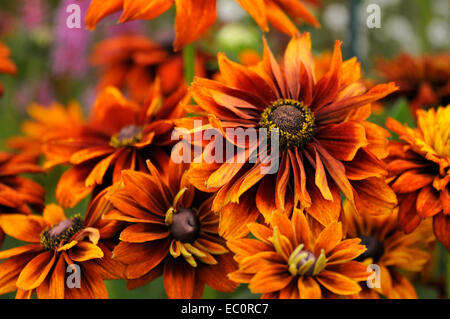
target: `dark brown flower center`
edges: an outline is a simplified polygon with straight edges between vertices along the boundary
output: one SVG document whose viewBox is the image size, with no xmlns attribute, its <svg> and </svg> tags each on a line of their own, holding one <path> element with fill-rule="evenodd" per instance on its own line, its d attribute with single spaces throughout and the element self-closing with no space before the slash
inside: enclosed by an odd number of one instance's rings
<svg viewBox="0 0 450 319">
<path fill-rule="evenodd" d="M 179 208 L 178 212 L 174 212 L 172 218 L 172 223 L 170 226 L 170 231 L 173 237 L 177 240 L 183 243 L 190 243 L 195 241 L 198 236 L 200 229 L 200 222 L 195 211 L 191 209 Z"/>
<path fill-rule="evenodd" d="M 296 131 L 301 123 L 303 123 L 304 119 L 302 112 L 297 108 L 293 106 L 289 105 L 282 105 L 274 110 L 272 114 L 272 119 L 276 126 L 283 130 L 287 131 L 292 132 Z"/>
<path fill-rule="evenodd" d="M 40 238 L 41 244 L 48 250 L 57 248 L 62 244 L 66 243 L 70 238 L 84 227 L 81 219 L 78 215 L 72 218 L 66 219 L 54 225 L 50 228 L 42 232 Z"/>
<path fill-rule="evenodd" d="M 270 140 L 272 131 L 278 130 L 279 134 L 279 140 L 280 148 L 301 147 L 311 139 L 315 131 L 315 118 L 313 112 L 305 105 L 301 102 L 289 99 L 281 99 L 276 101 L 262 112 L 260 123 L 258 124 L 263 128 L 268 129 L 268 137 Z"/>
<path fill-rule="evenodd" d="M 367 250 L 362 254 L 355 259 L 358 261 L 362 261 L 368 258 L 372 258 L 374 262 L 378 261 L 380 259 L 384 252 L 384 247 L 383 243 L 376 238 L 372 236 L 361 236 L 361 243 L 359 244 L 366 246 Z"/>
<path fill-rule="evenodd" d="M 111 139 L 110 144 L 115 147 L 119 147 L 131 145 L 138 142 L 142 139 L 142 128 L 136 125 L 127 125 L 120 130 L 118 134 L 114 135 Z"/>
</svg>

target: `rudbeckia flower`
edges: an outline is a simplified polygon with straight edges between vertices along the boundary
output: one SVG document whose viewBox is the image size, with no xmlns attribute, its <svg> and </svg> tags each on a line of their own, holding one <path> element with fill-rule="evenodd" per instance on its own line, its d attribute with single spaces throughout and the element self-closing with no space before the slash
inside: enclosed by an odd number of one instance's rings
<svg viewBox="0 0 450 319">
<path fill-rule="evenodd" d="M 14 154 L 7 152 L 0 152 L 0 214 L 30 214 L 32 209 L 40 210 L 43 208 L 45 191 L 43 187 L 37 183 L 29 179 L 18 175 L 29 173 L 39 173 L 43 171 L 37 164 L 37 157 L 27 154 Z M 0 247 L 4 238 L 4 234 L 0 226 Z"/>
<path fill-rule="evenodd" d="M 360 239 L 343 239 L 342 224 L 338 222 L 334 222 L 319 231 L 314 227 L 310 228 L 308 220 L 300 209 L 294 209 L 290 220 L 284 213 L 274 213 L 273 220 L 271 228 L 258 223 L 249 223 L 248 227 L 255 238 L 244 238 L 231 240 L 226 244 L 236 254 L 234 258 L 239 263 L 239 269 L 228 276 L 233 280 L 240 283 L 248 283 L 251 292 L 262 294 L 261 298 L 299 299 L 316 299 L 350 295 L 361 292 L 361 288 L 358 282 L 365 280 L 371 275 L 366 266 L 354 260 L 366 250 L 365 246 L 359 244 Z"/>
<path fill-rule="evenodd" d="M 6 141 L 9 148 L 15 149 L 28 154 L 37 156 L 42 155 L 42 142 L 47 135 L 55 134 L 59 131 L 65 131 L 73 127 L 81 126 L 84 122 L 83 112 L 81 106 L 75 101 L 70 101 L 66 107 L 58 103 L 53 103 L 49 106 L 45 106 L 34 103 L 28 107 L 27 112 L 31 119 L 25 121 L 21 126 L 23 135 L 10 138 Z"/>
<path fill-rule="evenodd" d="M 391 141 L 389 148 L 390 156 L 386 159 L 390 173 L 389 180 L 393 190 L 398 194 L 399 204 L 398 220 L 400 224 L 407 233 L 413 232 L 423 219 L 432 217 L 435 237 L 450 251 L 450 134 L 450 104 L 445 107 L 440 106 L 437 110 L 431 109 L 427 111 L 417 110 L 417 128 L 410 128 L 402 125 L 396 120 L 389 118 L 386 125 L 389 129 L 398 134 L 401 141 Z"/>
<path fill-rule="evenodd" d="M 340 42 L 336 42 L 331 65 L 329 71 L 321 77 L 315 77 L 310 37 L 308 32 L 291 40 L 287 47 L 283 64 L 278 64 L 266 43 L 262 62 L 256 66 L 243 66 L 229 60 L 221 53 L 218 57 L 221 82 L 196 77 L 190 91 L 197 105 L 189 107 L 189 112 L 201 115 L 177 121 L 177 126 L 189 129 L 193 136 L 201 131 L 216 130 L 229 142 L 235 145 L 235 153 L 228 156 L 221 162 L 217 160 L 212 162 L 196 158 L 190 167 L 188 174 L 190 181 L 200 190 L 209 192 L 218 191 L 212 208 L 221 213 L 220 234 L 226 238 L 245 236 L 247 223 L 256 219 L 260 211 L 269 223 L 274 210 L 289 211 L 299 203 L 306 208 L 306 212 L 325 226 L 339 219 L 341 193 L 362 211 L 375 214 L 389 213 L 396 204 L 396 196 L 383 180 L 386 173 L 384 163 L 379 159 L 388 155 L 386 149 L 388 132 L 380 127 L 365 120 L 370 114 L 370 104 L 398 89 L 393 83 L 377 85 L 367 92 L 360 80 L 360 68 L 355 59 L 342 62 Z M 254 129 L 265 128 L 270 134 L 279 130 L 279 152 L 269 153 L 268 147 L 260 147 L 261 139 L 254 143 L 236 138 L 237 131 L 250 128 Z M 203 150 L 207 153 L 225 143 L 213 138 Z M 279 161 L 279 170 L 274 174 L 265 174 L 261 169 Z M 255 151 L 257 160 L 253 164 L 248 160 Z M 201 121 L 202 126 L 195 128 L 195 121 Z M 371 201 L 362 201 L 367 198 L 375 199 Z"/>
<path fill-rule="evenodd" d="M 328 72 L 330 68 L 332 60 L 332 52 L 328 51 L 325 51 L 317 55 L 313 55 L 315 68 L 314 67 L 314 71 L 316 78 L 320 78 Z M 371 108 L 373 113 L 378 114 L 382 113 L 384 107 L 382 103 L 378 101 L 371 103 Z M 368 78 L 363 76 L 361 79 L 362 83 L 366 86 L 367 89 L 371 89 L 373 87 L 377 84 L 375 80 Z M 347 63 L 357 63 L 356 56 L 344 62 Z"/>
<path fill-rule="evenodd" d="M 9 74 L 14 75 L 15 74 L 17 70 L 15 65 L 10 59 L 10 51 L 6 46 L 1 43 L 0 44 L 0 73 Z M 0 83 L 0 98 L 3 94 L 3 87 Z"/>
<path fill-rule="evenodd" d="M 201 36 L 213 25 L 217 18 L 216 7 L 216 0 L 109 0 L 105 1 L 99 0 L 92 0 L 86 16 L 86 24 L 88 28 L 94 29 L 99 21 L 113 13 L 119 11 L 123 12 L 118 22 L 124 22 L 138 19 L 147 20 L 154 19 L 171 8 L 175 3 L 176 9 L 175 29 L 176 37 L 173 45 L 176 50 L 196 40 Z M 277 29 L 291 36 L 297 34 L 298 30 L 295 25 L 291 20 L 289 16 L 296 20 L 303 21 L 314 26 L 318 27 L 319 23 L 304 4 L 299 0 L 237 0 L 242 7 L 250 14 L 263 31 L 268 32 L 270 24 Z"/>
<path fill-rule="evenodd" d="M 151 159 L 159 169 L 167 164 L 168 157 L 165 148 L 171 146 L 172 119 L 182 116 L 185 112 L 178 105 L 182 98 L 176 95 L 163 100 L 161 96 L 159 81 L 154 82 L 149 99 L 141 105 L 127 99 L 114 87 L 108 87 L 100 93 L 93 108 L 90 120 L 84 125 L 69 128 L 46 137 L 44 141 L 43 150 L 46 157 L 44 169 L 63 164 L 73 166 L 61 176 L 56 189 L 56 196 L 59 203 L 66 207 L 72 207 L 92 191 L 96 193 L 120 179 L 120 174 L 123 169 L 145 170 L 145 159 Z"/>
<path fill-rule="evenodd" d="M 224 240 L 217 235 L 219 217 L 211 211 L 212 199 L 197 191 L 187 182 L 184 173 L 187 165 L 170 162 L 167 168 L 160 173 L 148 160 L 150 174 L 128 170 L 122 172 L 123 186 L 107 196 L 115 208 L 104 215 L 105 219 L 117 220 L 129 224 L 120 234 L 120 242 L 113 251 L 114 258 L 127 266 L 125 273 L 127 280 L 127 287 L 130 289 L 144 285 L 163 274 L 165 290 L 169 298 L 201 298 L 205 284 L 219 291 L 231 292 L 238 286 L 225 276 L 236 269 L 231 253 L 227 250 Z"/>
<path fill-rule="evenodd" d="M 92 219 L 81 220 L 80 214 L 67 218 L 62 208 L 54 204 L 46 205 L 42 216 L 14 214 L 0 215 L 0 224 L 6 234 L 28 244 L 0 252 L 0 260 L 5 260 L 0 265 L 0 294 L 16 291 L 16 298 L 32 298 L 35 292 L 39 299 L 78 299 L 107 298 L 108 294 L 103 279 L 115 279 L 120 278 L 120 269 L 123 273 L 123 267 L 116 261 L 111 260 L 112 253 L 107 246 L 99 242 L 101 229 L 93 227 Z"/>
<path fill-rule="evenodd" d="M 401 87 L 397 94 L 408 99 L 412 113 L 416 116 L 416 110 L 429 106 L 447 105 L 450 101 L 450 53 L 428 54 L 416 57 L 404 53 L 391 60 L 378 59 L 377 64 L 377 68 L 381 76 L 388 81 L 393 81 Z"/>
<path fill-rule="evenodd" d="M 374 216 L 366 214 L 358 214 L 345 200 L 343 207 L 347 238 L 361 238 L 361 244 L 366 246 L 367 250 L 356 259 L 369 266 L 373 264 L 379 267 L 378 277 L 373 278 L 374 287 L 370 289 L 365 284 L 362 291 L 353 298 L 377 298 L 384 297 L 394 299 L 418 299 L 417 294 L 414 287 L 406 276 L 400 272 L 409 274 L 422 272 L 431 257 L 430 250 L 435 240 L 432 229 L 431 219 L 425 220 L 413 233 L 405 234 L 397 222 L 397 207 L 392 214 L 380 216 Z M 378 279 L 379 287 L 376 287 Z"/>
<path fill-rule="evenodd" d="M 148 92 L 156 77 L 161 78 L 161 88 L 164 96 L 168 96 L 177 91 L 187 91 L 187 86 L 185 83 L 183 71 L 183 63 L 181 54 L 175 54 L 156 43 L 141 35 L 132 34 L 130 35 L 121 35 L 107 39 L 97 44 L 91 57 L 91 64 L 101 68 L 102 73 L 99 85 L 100 89 L 106 88 L 108 86 L 114 86 L 120 89 L 125 89 L 133 100 L 142 101 L 147 97 Z M 197 54 L 195 66 L 197 75 L 202 76 L 206 76 L 205 63 L 206 57 L 202 54 Z"/>
</svg>

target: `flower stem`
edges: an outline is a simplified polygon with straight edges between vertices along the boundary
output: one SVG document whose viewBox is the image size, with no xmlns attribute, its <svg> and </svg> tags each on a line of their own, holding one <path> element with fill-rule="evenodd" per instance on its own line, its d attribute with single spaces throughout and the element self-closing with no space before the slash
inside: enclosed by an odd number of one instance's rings
<svg viewBox="0 0 450 319">
<path fill-rule="evenodd" d="M 194 78 L 195 72 L 195 43 L 190 43 L 184 47 L 183 51 L 184 73 L 186 82 L 190 85 Z"/>
</svg>

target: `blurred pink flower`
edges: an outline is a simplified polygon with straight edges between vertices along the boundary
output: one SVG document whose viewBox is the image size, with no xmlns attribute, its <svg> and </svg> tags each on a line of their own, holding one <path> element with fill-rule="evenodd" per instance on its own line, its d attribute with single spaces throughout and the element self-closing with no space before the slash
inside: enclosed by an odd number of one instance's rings
<svg viewBox="0 0 450 319">
<path fill-rule="evenodd" d="M 84 20 L 87 9 L 89 5 L 89 1 L 83 0 L 63 0 L 58 8 L 56 12 L 56 22 L 54 30 L 55 34 L 54 46 L 52 54 L 53 58 L 53 62 L 52 69 L 55 74 L 66 74 L 77 77 L 81 77 L 86 73 L 88 66 L 88 47 L 91 36 L 91 32 L 84 28 Z M 67 25 L 67 20 L 71 13 L 66 12 L 67 7 L 72 4 L 79 5 L 81 13 L 81 24 L 80 28 L 69 28 Z"/>
<path fill-rule="evenodd" d="M 41 27 L 45 23 L 47 19 L 48 9 L 47 4 L 45 0 L 23 0 L 21 8 L 21 17 L 23 22 L 26 29 L 31 30 Z"/>
</svg>

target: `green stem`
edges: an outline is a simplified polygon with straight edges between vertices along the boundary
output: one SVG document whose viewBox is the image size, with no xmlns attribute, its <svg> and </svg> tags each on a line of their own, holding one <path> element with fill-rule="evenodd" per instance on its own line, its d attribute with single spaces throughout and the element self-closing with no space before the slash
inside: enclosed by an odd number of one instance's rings
<svg viewBox="0 0 450 319">
<path fill-rule="evenodd" d="M 195 43 L 190 43 L 184 47 L 183 51 L 184 73 L 186 82 L 190 85 L 194 78 L 195 72 Z"/>
</svg>

